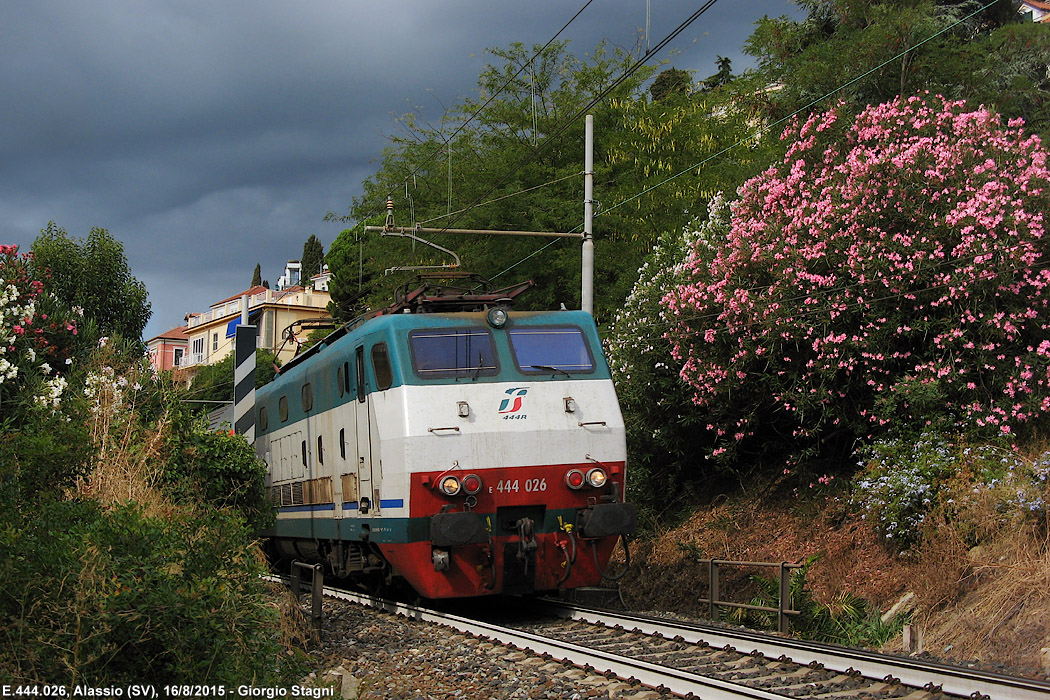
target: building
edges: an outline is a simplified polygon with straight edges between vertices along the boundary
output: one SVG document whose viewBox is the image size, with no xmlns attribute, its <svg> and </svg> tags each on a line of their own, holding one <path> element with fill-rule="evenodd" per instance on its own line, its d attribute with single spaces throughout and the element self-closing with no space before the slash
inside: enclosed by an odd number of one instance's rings
<svg viewBox="0 0 1050 700">
<path fill-rule="evenodd" d="M 240 324 L 243 306 L 247 309 L 248 323 L 259 327 L 257 347 L 276 353 L 281 364 L 294 357 L 299 343 L 304 342 L 311 328 L 292 327 L 296 322 L 331 319 L 327 309 L 330 299 L 328 292 L 309 290 L 297 285 L 280 291 L 274 291 L 261 286 L 255 286 L 212 305 L 207 312 L 186 315 L 186 332 L 188 340 L 188 351 L 180 366 L 186 370 L 190 381 L 197 367 L 218 363 L 232 352 L 236 326 Z M 288 338 L 288 331 L 291 326 L 292 338 Z"/>
<path fill-rule="evenodd" d="M 1030 18 L 1030 21 L 1041 23 L 1050 23 L 1050 3 L 1042 0 L 1021 0 L 1019 10 L 1023 17 Z"/>
<path fill-rule="evenodd" d="M 313 288 L 314 290 L 328 292 L 331 275 L 328 265 L 324 265 L 323 271 L 319 274 L 313 276 L 309 278 L 309 286 Z"/>
<path fill-rule="evenodd" d="M 151 364 L 159 371 L 176 370 L 181 367 L 188 352 L 189 338 L 185 326 L 179 326 L 148 340 L 147 345 Z"/>
<path fill-rule="evenodd" d="M 298 260 L 288 260 L 284 273 L 278 280 L 276 289 L 281 291 L 301 284 L 301 262 Z"/>
</svg>

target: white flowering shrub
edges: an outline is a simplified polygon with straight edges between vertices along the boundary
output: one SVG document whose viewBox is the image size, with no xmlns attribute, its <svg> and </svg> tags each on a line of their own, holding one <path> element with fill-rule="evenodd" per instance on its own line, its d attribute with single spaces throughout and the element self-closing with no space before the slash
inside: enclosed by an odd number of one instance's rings
<svg viewBox="0 0 1050 700">
<path fill-rule="evenodd" d="M 693 391 L 679 375 L 680 366 L 671 357 L 671 343 L 663 337 L 676 323 L 661 302 L 665 294 L 685 280 L 685 262 L 693 256 L 713 255 L 719 242 L 729 229 L 730 205 L 720 193 L 709 202 L 707 217 L 699 217 L 683 230 L 662 236 L 639 270 L 639 279 L 616 316 L 606 343 L 606 350 L 625 417 L 632 472 L 630 482 L 634 498 L 646 501 L 658 500 L 664 502 L 671 496 L 689 498 L 685 485 L 702 477 L 705 469 L 721 466 L 704 460 L 701 455 L 710 450 L 707 422 L 692 402 Z"/>
<path fill-rule="evenodd" d="M 70 339 L 78 333 L 76 322 L 42 311 L 41 306 L 48 308 L 55 306 L 52 299 L 45 294 L 43 282 L 32 278 L 28 255 L 19 255 L 17 245 L 0 245 L 0 421 L 15 426 L 25 419 L 26 412 L 37 406 L 57 413 L 68 384 L 66 373 L 72 361 L 70 354 Z"/>
</svg>

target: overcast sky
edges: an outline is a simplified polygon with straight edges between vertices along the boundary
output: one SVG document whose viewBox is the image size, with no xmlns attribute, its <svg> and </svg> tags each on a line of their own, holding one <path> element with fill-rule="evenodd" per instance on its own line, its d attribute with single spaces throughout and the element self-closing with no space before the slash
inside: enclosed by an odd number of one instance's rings
<svg viewBox="0 0 1050 700">
<path fill-rule="evenodd" d="M 148 0 L 2 0 L 0 13 L 0 219 L 7 228 L 0 243 L 17 243 L 25 251 L 50 219 L 79 239 L 95 226 L 106 228 L 123 243 L 133 274 L 146 284 L 154 313 L 145 331 L 146 339 L 183 323 L 183 316 L 246 289 L 256 262 L 274 285 L 287 260 L 299 258 L 308 235 L 317 234 L 327 251 L 343 226 L 322 221 L 326 211 L 344 212 L 374 167 L 398 116 L 413 110 L 434 121 L 459 98 L 472 94 L 491 47 L 544 44 L 585 4 L 585 0 L 316 0 L 312 2 Z M 716 55 L 730 56 L 735 70 L 749 64 L 739 51 L 758 17 L 800 13 L 790 0 L 720 0 L 658 56 L 703 78 L 715 72 Z M 594 0 L 563 34 L 575 54 L 589 52 L 602 40 L 631 50 L 646 27 L 646 0 Z M 650 43 L 656 44 L 704 3 L 700 0 L 650 0 Z"/>
</svg>

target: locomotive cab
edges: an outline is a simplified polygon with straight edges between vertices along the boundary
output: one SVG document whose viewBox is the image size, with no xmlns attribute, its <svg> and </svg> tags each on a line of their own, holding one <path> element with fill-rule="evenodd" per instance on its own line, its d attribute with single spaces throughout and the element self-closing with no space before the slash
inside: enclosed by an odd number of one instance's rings
<svg viewBox="0 0 1050 700">
<path fill-rule="evenodd" d="M 423 597 L 438 598 L 544 591 L 598 584 L 617 541 L 636 529 L 635 508 L 623 500 L 626 456 L 623 421 L 592 317 L 582 311 L 514 312 L 495 306 L 484 311 L 381 315 L 330 339 L 311 361 L 293 366 L 258 393 L 258 410 L 284 418 L 265 426 L 260 412 L 257 452 L 269 463 L 277 521 L 267 534 L 279 555 L 323 562 L 337 575 L 355 576 L 380 569 L 404 579 Z"/>
</svg>

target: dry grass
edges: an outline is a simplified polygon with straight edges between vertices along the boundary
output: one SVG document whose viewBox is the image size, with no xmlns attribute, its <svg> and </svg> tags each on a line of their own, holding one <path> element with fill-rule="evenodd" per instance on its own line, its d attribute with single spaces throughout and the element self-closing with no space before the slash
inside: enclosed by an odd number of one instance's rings
<svg viewBox="0 0 1050 700">
<path fill-rule="evenodd" d="M 288 650 L 295 649 L 307 649 L 315 647 L 319 644 L 319 635 L 310 618 L 303 608 L 298 599 L 287 586 L 275 583 L 271 585 L 271 589 L 277 610 L 278 622 L 277 628 L 281 646 Z"/>
<path fill-rule="evenodd" d="M 135 501 L 150 515 L 169 515 L 174 507 L 158 488 L 170 424 L 163 418 L 149 428 L 143 428 L 136 409 L 136 398 L 140 392 L 139 385 L 153 380 L 139 367 L 125 368 L 123 374 L 106 362 L 116 358 L 100 353 L 89 379 L 90 420 L 89 425 L 91 439 L 96 451 L 91 471 L 75 485 L 76 496 L 94 499 L 108 505 Z"/>
<path fill-rule="evenodd" d="M 1046 511 L 1022 511 L 1009 507 L 1009 499 L 1023 489 L 1047 492 L 1045 488 L 1022 474 L 1009 475 L 993 488 L 975 490 L 965 479 L 952 486 L 952 507 L 938 510 L 927 529 L 919 556 L 921 565 L 915 587 L 921 603 L 918 617 L 924 637 L 924 648 L 932 653 L 1025 669 L 1044 674 L 1050 671 L 1050 657 L 1041 651 L 1050 643 L 1050 530 Z"/>
<path fill-rule="evenodd" d="M 881 605 L 891 605 L 903 591 L 902 570 L 909 566 L 881 547 L 873 530 L 861 520 L 843 520 L 836 500 L 821 498 L 816 507 L 800 511 L 796 501 L 736 501 L 698 510 L 689 520 L 673 530 L 661 532 L 636 544 L 636 565 L 623 584 L 625 601 L 634 608 L 653 607 L 693 614 L 700 611 L 698 599 L 707 595 L 708 570 L 697 561 L 703 557 L 729 560 L 801 563 L 814 556 L 819 557 L 808 573 L 808 585 L 816 600 L 831 603 L 843 589 Z M 722 597 L 744 603 L 752 592 L 750 574 L 771 575 L 769 570 L 726 568 L 721 574 Z"/>
<path fill-rule="evenodd" d="M 745 561 L 800 562 L 815 554 L 819 557 L 808 573 L 806 585 L 817 601 L 830 604 L 845 591 L 865 599 L 885 611 L 909 591 L 916 594 L 918 605 L 912 617 L 924 640 L 924 649 L 935 656 L 964 661 L 976 660 L 1042 677 L 1050 671 L 1048 654 L 1041 652 L 1050 642 L 1050 523 L 1011 511 L 1003 505 L 1010 485 L 975 493 L 971 483 L 963 479 L 952 488 L 957 497 L 950 508 L 943 508 L 930 517 L 920 549 L 903 556 L 887 549 L 867 522 L 848 512 L 833 498 L 819 498 L 802 505 L 795 501 L 736 501 L 699 509 L 685 524 L 635 543 L 635 567 L 621 584 L 623 600 L 633 609 L 660 609 L 698 616 L 706 612 L 697 601 L 707 594 L 707 569 L 696 560 L 711 557 Z M 746 571 L 735 576 L 723 574 L 723 597 L 743 602 L 749 593 Z M 898 636 L 885 649 L 899 651 L 902 642 Z"/>
</svg>

